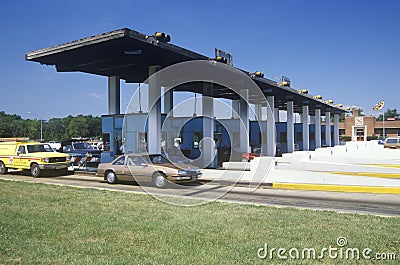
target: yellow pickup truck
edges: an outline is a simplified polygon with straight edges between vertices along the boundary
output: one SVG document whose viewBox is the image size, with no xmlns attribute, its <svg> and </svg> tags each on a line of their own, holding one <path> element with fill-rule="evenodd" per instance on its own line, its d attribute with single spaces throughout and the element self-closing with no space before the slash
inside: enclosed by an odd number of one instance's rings
<svg viewBox="0 0 400 265">
<path fill-rule="evenodd" d="M 0 142 L 0 174 L 6 174 L 9 169 L 26 170 L 30 170 L 31 175 L 34 177 L 39 177 L 43 170 L 54 170 L 61 171 L 64 173 L 68 173 L 69 159 L 69 155 L 53 151 L 49 144 L 36 142 L 16 142 Z"/>
</svg>

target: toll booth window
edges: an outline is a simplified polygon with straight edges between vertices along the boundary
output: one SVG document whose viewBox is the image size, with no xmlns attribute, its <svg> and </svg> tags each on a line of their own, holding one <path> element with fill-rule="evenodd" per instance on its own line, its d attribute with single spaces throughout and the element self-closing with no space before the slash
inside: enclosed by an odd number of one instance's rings
<svg viewBox="0 0 400 265">
<path fill-rule="evenodd" d="M 124 165 L 125 163 L 125 156 L 122 156 L 116 160 L 113 164 L 114 165 Z"/>
<path fill-rule="evenodd" d="M 217 147 L 221 147 L 222 141 L 222 133 L 214 133 L 214 140 L 217 146 Z"/>
<path fill-rule="evenodd" d="M 199 149 L 199 145 L 200 141 L 202 138 L 202 132 L 194 132 L 193 135 L 193 149 Z"/>
<path fill-rule="evenodd" d="M 279 138 L 280 136 L 280 143 L 287 143 L 287 133 L 285 132 L 280 132 Z"/>
<path fill-rule="evenodd" d="M 302 136 L 303 138 L 303 133 L 301 132 L 297 132 L 296 135 L 296 142 L 300 142 L 304 140 L 303 139 Z"/>
<path fill-rule="evenodd" d="M 322 133 L 321 136 L 321 140 L 325 140 L 325 133 Z"/>
<path fill-rule="evenodd" d="M 146 152 L 147 150 L 147 133 L 138 133 L 138 141 L 139 147 L 138 145 L 139 152 Z"/>
<path fill-rule="evenodd" d="M 313 140 L 311 141 L 315 140 L 315 133 L 313 132 L 311 132 L 309 136 L 309 140 Z"/>
<path fill-rule="evenodd" d="M 103 151 L 110 151 L 110 133 L 103 133 Z"/>
</svg>

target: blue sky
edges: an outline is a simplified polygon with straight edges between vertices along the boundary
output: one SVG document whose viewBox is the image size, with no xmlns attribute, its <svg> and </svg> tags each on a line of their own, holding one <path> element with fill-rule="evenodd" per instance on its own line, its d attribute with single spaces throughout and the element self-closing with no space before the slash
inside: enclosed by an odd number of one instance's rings
<svg viewBox="0 0 400 265">
<path fill-rule="evenodd" d="M 251 71 L 263 71 L 268 78 L 283 75 L 290 77 L 295 88 L 308 89 L 311 94 L 321 94 L 326 99 L 334 99 L 336 103 L 360 107 L 368 114 L 378 114 L 372 111 L 373 105 L 384 98 L 386 108 L 400 108 L 399 84 L 400 80 L 400 1 L 392 0 L 373 1 L 367 0 L 325 0 L 270 0 L 254 2 L 243 1 L 96 1 L 40 1 L 14 1 L 0 2 L 1 57 L 0 64 L 1 79 L 0 92 L 0 110 L 30 118 L 29 111 L 45 118 L 84 114 L 100 115 L 107 113 L 107 78 L 79 73 L 56 73 L 55 68 L 24 60 L 24 53 L 125 27 L 149 34 L 159 31 L 171 34 L 173 43 L 208 56 L 213 57 L 215 47 L 233 53 L 234 66 Z M 122 106 L 127 103 L 136 86 L 122 84 Z"/>
</svg>

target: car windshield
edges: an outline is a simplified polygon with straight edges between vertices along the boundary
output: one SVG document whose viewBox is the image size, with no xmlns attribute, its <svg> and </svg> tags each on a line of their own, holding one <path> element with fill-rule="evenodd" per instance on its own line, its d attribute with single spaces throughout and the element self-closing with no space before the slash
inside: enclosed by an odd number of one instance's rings
<svg viewBox="0 0 400 265">
<path fill-rule="evenodd" d="M 43 152 L 53 152 L 53 149 L 47 144 L 39 144 L 35 145 L 27 145 L 27 147 L 28 153 Z"/>
<path fill-rule="evenodd" d="M 148 158 L 152 164 L 153 164 L 170 163 L 168 159 L 165 157 L 161 155 L 152 155 L 148 156 Z"/>
<path fill-rule="evenodd" d="M 93 149 L 88 143 L 84 142 L 80 142 L 76 143 L 73 143 L 73 146 L 75 150 L 88 149 Z"/>
</svg>

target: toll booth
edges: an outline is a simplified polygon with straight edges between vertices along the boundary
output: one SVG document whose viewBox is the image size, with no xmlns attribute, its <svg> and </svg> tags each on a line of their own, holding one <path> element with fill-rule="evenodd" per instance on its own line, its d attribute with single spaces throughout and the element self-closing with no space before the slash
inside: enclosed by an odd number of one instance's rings
<svg viewBox="0 0 400 265">
<path fill-rule="evenodd" d="M 124 116 L 125 115 L 119 114 L 115 115 L 102 115 L 102 130 L 103 148 L 103 152 L 101 153 L 101 157 L 100 162 L 102 163 L 109 162 L 113 160 L 115 156 L 120 154 L 119 152 L 122 141 L 122 132 Z"/>
</svg>

